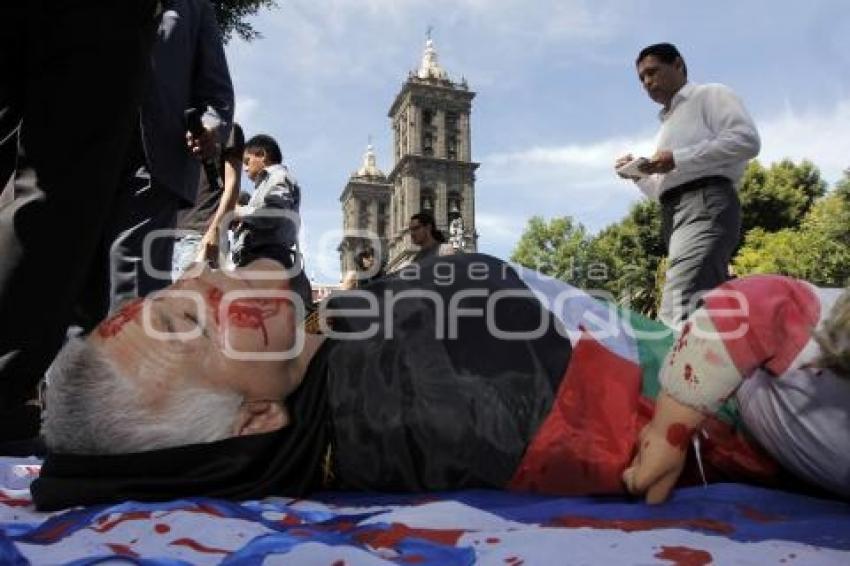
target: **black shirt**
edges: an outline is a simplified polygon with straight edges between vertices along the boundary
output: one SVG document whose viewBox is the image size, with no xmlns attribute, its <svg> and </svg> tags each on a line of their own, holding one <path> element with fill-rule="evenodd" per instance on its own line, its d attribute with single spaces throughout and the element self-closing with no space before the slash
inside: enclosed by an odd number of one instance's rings
<svg viewBox="0 0 850 566">
<path fill-rule="evenodd" d="M 207 230 L 210 221 L 218 207 L 223 191 L 223 184 L 213 191 L 207 178 L 206 173 L 202 170 L 200 177 L 198 195 L 194 206 L 180 211 L 178 215 L 177 225 L 178 229 L 194 230 L 203 234 Z M 236 157 L 241 161 L 245 143 L 244 134 L 240 126 L 234 123 L 230 136 L 222 152 L 219 164 L 219 175 L 224 179 L 224 162 L 232 157 Z"/>
</svg>

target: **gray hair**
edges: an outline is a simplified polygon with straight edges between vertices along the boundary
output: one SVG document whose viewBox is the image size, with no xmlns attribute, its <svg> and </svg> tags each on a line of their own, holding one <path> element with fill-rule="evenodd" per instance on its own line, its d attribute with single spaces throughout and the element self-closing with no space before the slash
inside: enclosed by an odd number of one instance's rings
<svg viewBox="0 0 850 566">
<path fill-rule="evenodd" d="M 108 454 L 129 453 L 220 440 L 231 436 L 238 410 L 243 400 L 239 394 L 223 390 L 187 385 L 174 389 L 163 406 L 155 408 L 144 403 L 139 386 L 119 369 L 103 352 L 86 340 L 72 337 L 58 355 L 47 374 L 46 405 L 42 421 L 42 435 L 49 450 L 61 453 L 86 454 Z"/>
</svg>

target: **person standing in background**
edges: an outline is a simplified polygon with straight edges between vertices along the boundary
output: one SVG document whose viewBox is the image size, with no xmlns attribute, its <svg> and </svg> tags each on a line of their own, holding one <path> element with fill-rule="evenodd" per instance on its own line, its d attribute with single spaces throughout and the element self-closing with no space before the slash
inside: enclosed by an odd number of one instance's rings
<svg viewBox="0 0 850 566">
<path fill-rule="evenodd" d="M 211 184 L 205 171 L 201 174 L 198 198 L 194 207 L 180 212 L 178 216 L 177 229 L 191 231 L 177 240 L 173 255 L 172 280 L 176 280 L 194 261 L 208 261 L 217 266 L 220 249 L 222 222 L 227 220 L 234 210 L 240 193 L 242 157 L 245 143 L 244 134 L 240 126 L 234 123 L 227 143 L 222 150 L 218 173 L 223 180 L 223 185 L 217 179 Z M 228 227 L 224 226 L 226 243 L 226 232 Z"/>
<path fill-rule="evenodd" d="M 657 138 L 657 151 L 651 158 L 640 161 L 637 173 L 625 173 L 620 169 L 634 160 L 632 155 L 626 155 L 616 160 L 615 167 L 621 177 L 633 179 L 648 197 L 659 200 L 662 208 L 662 231 L 668 250 L 668 263 L 659 316 L 663 322 L 674 327 L 680 326 L 694 308 L 699 293 L 713 288 L 727 280 L 728 266 L 740 238 L 741 210 L 737 187 L 749 160 L 759 154 L 760 138 L 753 121 L 739 98 L 726 86 L 719 84 L 697 84 L 689 81 L 685 61 L 676 47 L 668 42 L 645 47 L 636 59 L 638 77 L 650 98 L 663 107 L 659 114 L 662 125 Z"/>
</svg>

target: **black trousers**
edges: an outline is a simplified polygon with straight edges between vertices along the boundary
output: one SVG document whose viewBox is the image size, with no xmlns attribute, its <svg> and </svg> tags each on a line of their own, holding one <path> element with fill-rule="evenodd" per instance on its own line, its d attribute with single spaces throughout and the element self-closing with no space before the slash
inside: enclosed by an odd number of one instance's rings
<svg viewBox="0 0 850 566">
<path fill-rule="evenodd" d="M 0 12 L 0 148 L 0 155 L 9 156 L 9 144 L 18 144 L 19 154 L 13 200 L 0 206 L 0 440 L 28 435 L 31 431 L 12 416 L 30 396 L 61 345 L 74 305 L 86 280 L 93 257 L 110 214 L 116 187 L 149 65 L 149 53 L 154 34 L 156 0 L 28 0 L 24 2 L 4 2 Z"/>
</svg>

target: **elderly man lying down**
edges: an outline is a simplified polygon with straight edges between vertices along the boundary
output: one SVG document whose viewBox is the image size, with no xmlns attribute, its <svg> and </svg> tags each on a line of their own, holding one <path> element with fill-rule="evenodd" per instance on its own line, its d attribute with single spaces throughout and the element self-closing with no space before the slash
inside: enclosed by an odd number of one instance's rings
<svg viewBox="0 0 850 566">
<path fill-rule="evenodd" d="M 262 259 L 233 274 L 208 270 L 127 307 L 103 322 L 90 336 L 69 341 L 49 373 L 43 431 L 48 450 L 40 478 L 31 487 L 40 509 L 125 500 L 161 500 L 196 495 L 241 499 L 275 495 L 299 495 L 326 488 L 409 491 L 491 487 L 571 494 L 631 491 L 661 502 L 682 474 L 691 435 L 720 422 L 711 415 L 728 396 L 738 397 L 747 436 L 728 426 L 703 445 L 703 467 L 712 479 L 773 481 L 784 474 L 775 461 L 807 481 L 848 496 L 850 382 L 839 374 L 846 371 L 848 335 L 846 297 L 838 320 L 823 333 L 828 355 L 810 355 L 809 336 L 827 312 L 815 288 L 782 278 L 744 279 L 729 285 L 733 298 L 720 301 L 733 316 L 710 327 L 717 332 L 749 325 L 741 341 L 722 341 L 710 352 L 682 337 L 663 366 L 661 404 L 652 421 L 652 401 L 641 398 L 648 378 L 614 354 L 605 355 L 593 335 L 572 326 L 562 315 L 576 290 L 559 283 L 549 285 L 549 297 L 531 293 L 542 288 L 539 275 L 519 272 L 493 257 L 469 254 L 429 260 L 331 301 L 332 328 L 323 337 L 302 332 L 303 309 L 280 264 Z M 701 391 L 693 393 L 676 381 L 687 367 L 698 368 Z M 805 350 L 815 363 L 793 371 Z M 755 301 L 767 288 L 773 301 Z M 710 386 L 716 371 L 723 384 Z M 587 299 L 587 309 L 605 308 Z M 742 376 L 758 373 L 739 387 Z M 553 298 L 553 288 L 568 296 Z"/>
</svg>

